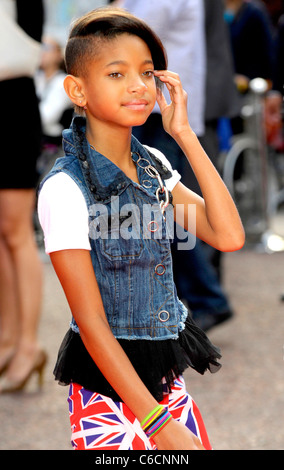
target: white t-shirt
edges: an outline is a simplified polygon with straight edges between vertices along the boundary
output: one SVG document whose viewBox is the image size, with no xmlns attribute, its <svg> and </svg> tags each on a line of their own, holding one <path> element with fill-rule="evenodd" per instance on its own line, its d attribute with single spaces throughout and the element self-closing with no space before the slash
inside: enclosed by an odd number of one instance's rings
<svg viewBox="0 0 284 470">
<path fill-rule="evenodd" d="M 47 254 L 56 251 L 71 249 L 83 249 L 90 250 L 89 235 L 89 216 L 86 201 L 79 187 L 71 177 L 64 172 L 60 172 L 46 180 L 39 194 L 38 203 L 38 214 L 40 223 L 44 234 L 45 250 Z M 173 170 L 169 162 L 163 154 L 156 149 L 148 147 L 150 151 L 156 155 L 161 160 L 172 173 L 172 177 L 164 181 L 169 192 L 173 189 L 180 179 L 179 173 L 175 170 Z"/>
</svg>

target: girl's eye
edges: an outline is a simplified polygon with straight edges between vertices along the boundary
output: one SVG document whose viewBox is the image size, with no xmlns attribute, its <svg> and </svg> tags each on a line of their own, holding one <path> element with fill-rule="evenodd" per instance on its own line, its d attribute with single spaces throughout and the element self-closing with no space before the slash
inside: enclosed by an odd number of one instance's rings
<svg viewBox="0 0 284 470">
<path fill-rule="evenodd" d="M 114 72 L 108 75 L 112 78 L 118 78 L 122 76 L 122 74 L 118 72 Z"/>
<path fill-rule="evenodd" d="M 143 75 L 147 77 L 152 77 L 154 75 L 154 71 L 152 70 L 148 70 L 144 72 Z"/>
</svg>

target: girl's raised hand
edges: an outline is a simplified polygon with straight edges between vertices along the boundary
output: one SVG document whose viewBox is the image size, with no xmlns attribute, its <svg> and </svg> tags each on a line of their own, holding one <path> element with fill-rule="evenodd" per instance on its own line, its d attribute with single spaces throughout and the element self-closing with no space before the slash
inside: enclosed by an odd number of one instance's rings
<svg viewBox="0 0 284 470">
<path fill-rule="evenodd" d="M 171 102 L 168 104 L 164 95 L 161 90 L 157 87 L 157 101 L 161 111 L 164 129 L 168 133 L 174 138 L 180 135 L 185 131 L 188 132 L 190 128 L 188 120 L 187 107 L 187 94 L 183 88 L 178 74 L 167 70 L 162 71 L 155 71 L 155 75 L 159 80 L 165 84 L 169 92 Z"/>
</svg>

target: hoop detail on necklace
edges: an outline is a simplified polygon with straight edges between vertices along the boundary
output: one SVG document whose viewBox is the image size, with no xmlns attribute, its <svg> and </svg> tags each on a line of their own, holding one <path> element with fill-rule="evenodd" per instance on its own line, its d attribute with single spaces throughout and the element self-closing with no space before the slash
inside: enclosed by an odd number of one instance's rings
<svg viewBox="0 0 284 470">
<path fill-rule="evenodd" d="M 158 171 L 145 157 L 141 157 L 137 152 L 133 152 L 138 155 L 138 160 L 133 159 L 133 153 L 131 155 L 133 160 L 136 165 L 145 171 L 147 175 L 151 178 L 157 179 L 159 186 L 156 191 L 156 196 L 157 200 L 160 205 L 160 208 L 165 221 L 165 211 L 170 201 L 169 192 L 167 188 L 164 184 L 162 179 Z M 148 178 L 143 181 L 143 186 L 148 189 L 152 187 L 152 183 Z M 164 195 L 164 199 L 161 199 L 160 195 Z M 150 231 L 154 231 L 152 230 L 148 227 Z M 156 223 L 154 220 L 152 223 Z"/>
</svg>

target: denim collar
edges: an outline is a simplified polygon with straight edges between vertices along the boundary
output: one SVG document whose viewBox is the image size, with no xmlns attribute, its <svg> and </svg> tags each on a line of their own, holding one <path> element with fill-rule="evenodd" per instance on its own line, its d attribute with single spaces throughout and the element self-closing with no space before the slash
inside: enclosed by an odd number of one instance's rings
<svg viewBox="0 0 284 470">
<path fill-rule="evenodd" d="M 152 186 L 150 191 L 137 184 L 125 175 L 125 173 L 110 160 L 91 147 L 87 141 L 85 134 L 86 130 L 86 121 L 84 117 L 79 116 L 75 116 L 71 124 L 70 129 L 63 131 L 63 147 L 66 153 L 70 153 L 74 155 L 78 158 L 86 183 L 93 196 L 96 201 L 105 203 L 109 202 L 112 196 L 120 195 L 130 184 L 138 186 L 144 191 L 154 195 L 158 186 L 158 182 L 154 179 L 152 182 Z M 132 135 L 131 140 L 131 151 L 135 162 L 139 157 L 147 159 L 151 165 L 157 166 L 157 159 L 142 146 L 136 138 Z M 137 170 L 138 178 L 141 183 L 145 177 L 145 172 L 143 168 L 137 165 Z M 165 177 L 169 177 L 164 170 Z"/>
</svg>

